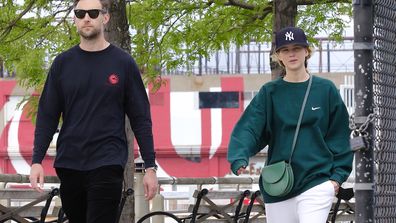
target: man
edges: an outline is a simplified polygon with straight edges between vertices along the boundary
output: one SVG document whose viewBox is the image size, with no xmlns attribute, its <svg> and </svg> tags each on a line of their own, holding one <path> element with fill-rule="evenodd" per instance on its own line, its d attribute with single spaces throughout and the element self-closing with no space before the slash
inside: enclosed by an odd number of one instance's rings
<svg viewBox="0 0 396 223">
<path fill-rule="evenodd" d="M 59 123 L 59 118 L 62 117 L 62 125 L 57 143 L 57 153 L 54 164 L 56 171 L 61 183 L 60 188 L 62 205 L 70 223 L 110 223 L 115 221 L 122 190 L 123 170 L 127 161 L 127 143 L 125 131 L 125 113 L 129 117 L 131 125 L 140 148 L 141 155 L 145 163 L 146 171 L 144 178 L 144 186 L 146 199 L 152 199 L 156 192 L 158 185 L 156 174 L 155 154 L 153 146 L 152 126 L 148 98 L 137 66 L 130 55 L 106 41 L 104 37 L 104 25 L 109 22 L 110 15 L 108 14 L 109 2 L 104 0 L 83 0 L 74 2 L 74 21 L 80 36 L 80 44 L 73 47 L 57 56 L 51 66 L 39 104 L 30 177 L 31 186 L 38 191 L 42 191 L 44 180 L 44 173 L 41 163 Z"/>
</svg>

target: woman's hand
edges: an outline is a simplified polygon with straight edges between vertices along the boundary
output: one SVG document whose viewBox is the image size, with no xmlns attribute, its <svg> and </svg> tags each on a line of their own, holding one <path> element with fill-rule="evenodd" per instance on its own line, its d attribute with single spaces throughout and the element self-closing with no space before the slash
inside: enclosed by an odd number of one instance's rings
<svg viewBox="0 0 396 223">
<path fill-rule="evenodd" d="M 333 180 L 330 180 L 330 181 L 333 185 L 334 187 L 335 195 L 337 195 L 339 190 L 340 186 L 338 182 Z"/>
<path fill-rule="evenodd" d="M 246 166 L 244 166 L 240 167 L 237 171 L 237 174 L 238 176 L 243 173 L 246 169 Z"/>
</svg>

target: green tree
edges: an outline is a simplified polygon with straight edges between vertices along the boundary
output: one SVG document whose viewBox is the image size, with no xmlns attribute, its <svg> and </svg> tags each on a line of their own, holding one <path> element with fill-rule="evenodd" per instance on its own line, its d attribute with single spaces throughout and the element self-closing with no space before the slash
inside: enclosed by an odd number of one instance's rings
<svg viewBox="0 0 396 223">
<path fill-rule="evenodd" d="M 277 0 L 273 1 L 263 0 L 249 0 L 245 1 L 239 0 L 160 0 L 136 0 L 129 3 L 129 20 L 133 30 L 139 30 L 132 36 L 133 51 L 136 55 L 139 63 L 145 70 L 149 78 L 157 78 L 159 69 L 175 69 L 182 65 L 191 65 L 197 61 L 200 56 L 208 57 L 217 50 L 227 50 L 233 44 L 240 46 L 252 41 L 259 42 L 272 42 L 273 32 L 290 25 L 297 25 L 306 30 L 309 35 L 313 36 L 319 32 L 325 31 L 333 38 L 340 39 L 345 27 L 345 18 L 350 18 L 352 14 L 351 9 L 351 0 Z"/>
<path fill-rule="evenodd" d="M 346 26 L 345 19 L 351 18 L 351 0 L 345 0 L 244 0 L 142 0 L 118 1 L 114 0 L 115 10 L 112 16 L 127 14 L 129 29 L 122 28 L 117 24 L 118 20 L 113 23 L 113 35 L 108 35 L 110 41 L 115 42 L 111 37 L 117 33 L 123 37 L 116 37 L 121 41 L 118 45 L 127 50 L 131 46 L 131 54 L 136 58 L 145 78 L 146 83 L 155 82 L 160 75 L 160 70 L 165 69 L 171 70 L 181 66 L 192 65 L 198 60 L 200 56 L 208 57 L 217 50 L 226 50 L 233 44 L 240 46 L 252 41 L 259 42 L 272 42 L 273 32 L 287 25 L 297 25 L 306 30 L 310 37 L 320 32 L 326 32 L 335 39 L 340 39 Z M 72 1 L 30 0 L 20 1 L 0 0 L 0 56 L 4 61 L 6 70 L 15 70 L 23 86 L 41 89 L 49 63 L 58 53 L 78 43 L 78 38 L 72 20 Z M 129 35 L 132 39 L 129 46 Z"/>
<path fill-rule="evenodd" d="M 71 2 L 67 1 L 56 1 L 38 0 L 22 1 L 0 0 L 0 56 L 4 62 L 4 68 L 10 72 L 16 72 L 18 80 L 23 87 L 36 89 L 39 92 L 41 92 L 51 60 L 60 52 L 78 43 L 79 39 L 75 29 L 73 27 L 71 16 Z M 37 97 L 32 97 L 30 103 L 32 110 L 31 114 L 34 119 L 37 101 Z"/>
</svg>

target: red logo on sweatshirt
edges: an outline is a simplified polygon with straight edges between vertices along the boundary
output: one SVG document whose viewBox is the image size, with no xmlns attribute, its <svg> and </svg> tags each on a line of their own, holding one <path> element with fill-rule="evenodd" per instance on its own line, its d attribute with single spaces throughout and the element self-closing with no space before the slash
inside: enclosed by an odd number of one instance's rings
<svg viewBox="0 0 396 223">
<path fill-rule="evenodd" d="M 117 74 L 111 74 L 108 78 L 108 80 L 110 84 L 115 85 L 119 82 L 119 78 Z"/>
</svg>

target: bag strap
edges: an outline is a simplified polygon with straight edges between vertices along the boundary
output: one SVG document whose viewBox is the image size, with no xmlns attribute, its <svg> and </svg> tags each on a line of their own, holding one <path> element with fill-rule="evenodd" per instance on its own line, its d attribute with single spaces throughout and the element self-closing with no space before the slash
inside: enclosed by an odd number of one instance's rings
<svg viewBox="0 0 396 223">
<path fill-rule="evenodd" d="M 310 90 L 312 83 L 312 75 L 310 75 L 308 86 L 306 90 L 305 96 L 303 102 L 300 113 L 298 121 L 295 132 L 292 146 L 290 158 L 288 163 L 291 164 L 291 161 L 292 157 L 295 147 L 299 131 L 303 115 L 305 107 Z"/>
</svg>

